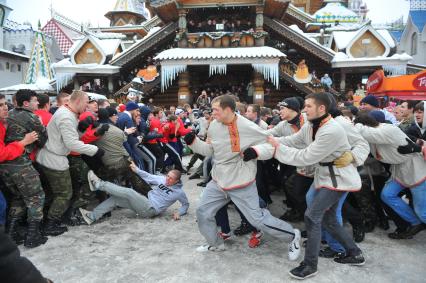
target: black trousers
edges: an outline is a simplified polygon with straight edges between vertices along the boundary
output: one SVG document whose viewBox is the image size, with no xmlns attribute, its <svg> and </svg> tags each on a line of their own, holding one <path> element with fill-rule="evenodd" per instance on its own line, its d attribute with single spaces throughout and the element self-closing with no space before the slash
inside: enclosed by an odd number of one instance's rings
<svg viewBox="0 0 426 283">
<path fill-rule="evenodd" d="M 159 172 L 164 166 L 164 159 L 165 155 L 164 152 L 158 143 L 152 144 L 148 143 L 144 143 L 144 146 L 155 156 L 156 160 L 156 168 Z"/>
</svg>

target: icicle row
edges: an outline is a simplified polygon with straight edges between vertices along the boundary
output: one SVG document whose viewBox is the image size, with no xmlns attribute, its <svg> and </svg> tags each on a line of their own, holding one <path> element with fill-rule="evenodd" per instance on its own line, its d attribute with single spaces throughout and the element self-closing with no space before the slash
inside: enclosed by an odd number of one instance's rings
<svg viewBox="0 0 426 283">
<path fill-rule="evenodd" d="M 187 66 L 185 65 L 174 65 L 166 66 L 162 65 L 161 70 L 161 90 L 163 93 L 165 89 L 172 85 L 173 81 L 179 73 L 186 71 Z"/>
<path fill-rule="evenodd" d="M 209 76 L 211 76 L 217 73 L 218 74 L 225 75 L 227 71 L 227 65 L 225 64 L 221 64 L 217 65 L 211 64 L 210 67 Z"/>
<path fill-rule="evenodd" d="M 383 65 L 384 72 L 385 71 L 389 73 L 393 76 L 400 75 L 405 75 L 406 73 L 406 66 L 404 65 Z"/>
<path fill-rule="evenodd" d="M 252 64 L 254 70 L 260 73 L 264 76 L 265 79 L 270 81 L 274 84 L 277 89 L 279 88 L 279 68 L 277 63 L 267 63 L 263 64 Z"/>
</svg>

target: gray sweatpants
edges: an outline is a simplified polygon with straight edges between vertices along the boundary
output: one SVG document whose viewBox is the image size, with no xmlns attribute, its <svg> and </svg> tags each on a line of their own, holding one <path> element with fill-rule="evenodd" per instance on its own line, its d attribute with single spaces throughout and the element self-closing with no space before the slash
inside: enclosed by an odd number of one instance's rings
<svg viewBox="0 0 426 283">
<path fill-rule="evenodd" d="M 101 181 L 97 189 L 109 193 L 110 197 L 97 206 L 91 213 L 89 217 L 94 220 L 98 220 L 100 218 L 106 213 L 111 211 L 118 206 L 124 208 L 128 208 L 132 210 L 139 216 L 143 218 L 149 218 L 153 217 L 157 215 L 157 213 L 150 203 L 149 199 L 133 190 L 129 188 L 119 186 L 110 182 Z"/>
<path fill-rule="evenodd" d="M 294 237 L 294 230 L 291 225 L 277 218 L 273 217 L 267 209 L 261 209 L 259 205 L 259 198 L 255 182 L 243 188 L 225 191 L 218 187 L 216 182 L 212 180 L 207 185 L 202 194 L 201 199 L 196 212 L 198 225 L 200 233 L 205 237 L 209 245 L 213 246 L 217 246 L 223 243 L 223 239 L 218 236 L 218 231 L 215 216 L 218 210 L 231 200 L 236 205 L 251 224 L 258 229 L 263 231 L 273 236 L 290 242 Z"/>
</svg>

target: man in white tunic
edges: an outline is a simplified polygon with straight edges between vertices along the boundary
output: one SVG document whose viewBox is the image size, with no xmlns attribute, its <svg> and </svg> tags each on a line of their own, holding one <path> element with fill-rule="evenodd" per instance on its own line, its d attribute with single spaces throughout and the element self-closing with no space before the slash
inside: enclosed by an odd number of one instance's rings
<svg viewBox="0 0 426 283">
<path fill-rule="evenodd" d="M 291 225 L 272 216 L 268 210 L 260 208 L 255 179 L 256 175 L 256 159 L 245 163 L 241 153 L 251 146 L 262 143 L 266 140 L 267 133 L 255 124 L 243 117 L 235 113 L 236 104 L 234 98 L 228 95 L 224 95 L 215 99 L 212 103 L 214 121 L 210 125 L 208 131 L 208 143 L 197 138 L 194 133 L 187 134 L 184 139 L 193 151 L 207 157 L 214 155 L 215 161 L 212 170 L 212 179 L 207 185 L 202 195 L 196 212 L 199 230 L 206 239 L 208 244 L 198 248 L 197 251 L 215 251 L 224 249 L 223 239 L 219 237 L 215 217 L 217 211 L 231 200 L 241 211 L 253 226 L 273 236 L 290 242 L 288 255 L 290 260 L 296 260 L 300 254 L 300 230 L 294 229 Z"/>
<path fill-rule="evenodd" d="M 305 215 L 305 221 L 308 237 L 304 261 L 296 268 L 290 271 L 291 276 L 298 279 L 303 279 L 313 276 L 317 273 L 318 257 L 321 241 L 321 226 L 327 230 L 345 249 L 346 253 L 345 257 L 335 258 L 334 262 L 356 265 L 363 265 L 365 261 L 362 253 L 353 240 L 339 223 L 336 218 L 336 210 L 342 196 L 349 191 L 358 191 L 361 187 L 361 180 L 356 168 L 352 163 L 342 167 L 335 166 L 334 161 L 347 152 L 352 151 L 345 131 L 328 113 L 331 102 L 328 96 L 323 93 L 316 93 L 307 96 L 305 102 L 305 112 L 309 121 L 296 134 L 278 139 L 269 136 L 268 141 L 276 148 L 272 153 L 276 159 L 283 163 L 295 166 L 307 166 L 317 164 L 314 177 L 314 186 L 318 191 L 315 195 L 311 205 L 307 209 Z M 258 145 L 248 149 L 244 153 L 244 157 L 248 156 L 261 159 L 269 158 L 271 154 L 270 148 L 266 145 Z"/>
</svg>

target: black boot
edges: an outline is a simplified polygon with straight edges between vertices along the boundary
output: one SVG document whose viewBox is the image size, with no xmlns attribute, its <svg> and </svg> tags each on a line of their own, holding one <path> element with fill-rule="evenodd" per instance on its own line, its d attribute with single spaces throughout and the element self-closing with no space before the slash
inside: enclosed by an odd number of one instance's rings
<svg viewBox="0 0 426 283">
<path fill-rule="evenodd" d="M 73 226 L 86 225 L 87 223 L 85 222 L 78 209 L 71 208 L 70 207 L 64 215 L 63 214 L 62 221 L 63 223 L 68 226 Z"/>
<path fill-rule="evenodd" d="M 7 233 L 12 241 L 17 245 L 19 245 L 23 243 L 24 242 L 24 238 L 18 231 L 19 222 L 19 218 L 13 217 L 9 220 L 7 227 Z"/>
<path fill-rule="evenodd" d="M 68 231 L 68 228 L 60 225 L 60 221 L 58 220 L 48 218 L 46 223 L 44 227 L 44 235 L 55 236 L 61 235 L 62 234 L 67 231 Z"/>
<path fill-rule="evenodd" d="M 359 243 L 363 241 L 365 237 L 365 230 L 362 224 L 357 226 L 353 226 L 353 238 L 356 243 Z"/>
<path fill-rule="evenodd" d="M 40 231 L 40 221 L 34 220 L 33 220 L 29 222 L 26 236 L 24 246 L 30 248 L 34 248 L 43 244 L 48 240 L 48 238 L 42 235 Z"/>
<path fill-rule="evenodd" d="M 246 222 L 242 221 L 240 226 L 238 227 L 234 230 L 234 234 L 237 236 L 240 236 L 248 234 L 256 230 L 255 229 L 251 224 L 250 224 Z"/>
</svg>

